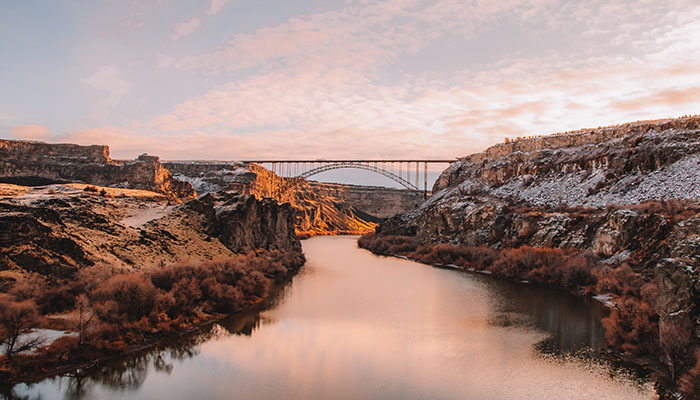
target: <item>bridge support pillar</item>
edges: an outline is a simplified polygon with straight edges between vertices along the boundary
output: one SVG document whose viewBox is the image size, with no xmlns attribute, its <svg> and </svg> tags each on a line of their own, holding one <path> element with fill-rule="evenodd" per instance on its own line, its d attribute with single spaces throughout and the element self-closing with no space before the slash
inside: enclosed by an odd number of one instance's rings
<svg viewBox="0 0 700 400">
<path fill-rule="evenodd" d="M 424 165 L 424 199 L 428 198 L 427 197 L 427 162 L 425 162 Z"/>
</svg>

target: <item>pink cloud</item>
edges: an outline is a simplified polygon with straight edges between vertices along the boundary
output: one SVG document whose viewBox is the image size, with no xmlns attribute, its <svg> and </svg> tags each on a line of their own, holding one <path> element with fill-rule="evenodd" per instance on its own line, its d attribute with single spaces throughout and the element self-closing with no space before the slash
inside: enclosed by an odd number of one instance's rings
<svg viewBox="0 0 700 400">
<path fill-rule="evenodd" d="M 611 102 L 611 107 L 622 111 L 636 110 L 651 106 L 655 107 L 664 106 L 675 106 L 689 104 L 696 104 L 700 107 L 700 87 L 693 87 L 681 89 L 670 89 L 662 90 L 636 98 L 632 99 L 616 100 Z"/>
<path fill-rule="evenodd" d="M 189 36 L 201 26 L 200 20 L 197 18 L 193 18 L 187 21 L 178 24 L 173 28 L 174 32 L 172 36 L 171 35 L 171 40 L 175 41 Z"/>
<path fill-rule="evenodd" d="M 228 2 L 228 0 L 211 0 L 209 9 L 206 13 L 210 15 L 215 15 L 219 13 L 225 6 Z"/>
<path fill-rule="evenodd" d="M 353 3 L 342 9 L 297 17 L 275 26 L 263 27 L 249 34 L 236 34 L 215 50 L 179 58 L 162 55 L 160 67 L 212 72 L 225 72 L 252 69 L 183 102 L 155 118 L 121 127 L 75 132 L 66 138 L 84 143 L 109 143 L 116 157 L 130 158 L 145 151 L 171 159 L 206 158 L 273 158 L 283 154 L 296 157 L 428 157 L 450 158 L 478 151 L 508 136 L 540 134 L 647 118 L 658 118 L 697 112 L 696 88 L 700 88 L 700 69 L 694 55 L 700 51 L 700 23 L 691 17 L 700 15 L 700 8 L 685 0 L 673 0 L 673 7 L 661 2 L 631 8 L 626 0 L 602 2 L 560 2 L 556 0 L 474 1 L 440 0 L 432 2 L 398 1 Z M 584 24 L 583 40 L 570 44 L 575 49 L 553 49 L 536 56 L 513 53 L 501 54 L 488 64 L 449 70 L 403 73 L 396 58 L 419 51 L 447 34 L 474 39 L 482 30 L 497 29 L 498 18 L 514 18 L 533 35 L 567 34 L 574 24 Z M 687 15 L 673 14 L 672 9 L 688 8 Z M 388 68 L 391 80 L 380 74 Z"/>
<path fill-rule="evenodd" d="M 50 131 L 45 126 L 41 125 L 24 125 L 20 126 L 14 126 L 10 127 L 10 136 L 16 139 L 27 140 L 42 140 L 50 135 Z"/>
</svg>

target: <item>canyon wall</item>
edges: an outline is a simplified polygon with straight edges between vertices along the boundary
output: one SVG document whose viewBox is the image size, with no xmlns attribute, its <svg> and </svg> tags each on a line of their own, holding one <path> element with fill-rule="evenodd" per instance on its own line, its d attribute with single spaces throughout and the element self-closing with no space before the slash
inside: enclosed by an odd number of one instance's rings
<svg viewBox="0 0 700 400">
<path fill-rule="evenodd" d="M 418 193 L 402 189 L 383 187 L 354 185 L 308 181 L 309 184 L 313 191 L 322 196 L 328 196 L 337 198 L 351 205 L 358 210 L 375 217 L 382 219 L 388 218 L 398 213 L 410 211 L 418 207 L 423 201 L 423 193 Z"/>
<path fill-rule="evenodd" d="M 295 214 L 290 205 L 280 205 L 272 199 L 257 200 L 254 196 L 230 192 L 212 193 L 178 205 L 171 204 L 165 196 L 145 191 L 105 188 L 104 194 L 84 190 L 86 185 L 57 185 L 46 188 L 39 188 L 16 195 L 8 195 L 7 185 L 0 185 L 0 283 L 13 281 L 31 271 L 50 279 L 71 279 L 84 266 L 105 265 L 116 270 L 141 270 L 179 262 L 224 259 L 234 254 L 260 249 L 301 253 L 301 246 L 294 229 Z"/>
<path fill-rule="evenodd" d="M 300 234 L 354 233 L 362 233 L 374 228 L 375 223 L 394 214 L 415 209 L 423 200 L 422 194 L 391 188 L 325 183 L 292 178 L 283 178 L 258 165 L 246 165 L 242 163 L 213 161 L 163 162 L 164 166 L 173 173 L 176 178 L 190 182 L 199 193 L 203 193 L 229 189 L 250 193 L 260 197 L 270 197 L 282 202 L 289 202 L 297 211 L 297 228 Z"/>
<path fill-rule="evenodd" d="M 82 146 L 71 144 L 50 144 L 38 142 L 7 140 L 0 140 L 0 182 L 23 184 L 45 184 L 57 182 L 79 182 L 97 185 L 148 190 L 164 194 L 174 201 L 186 200 L 197 196 L 190 184 L 173 178 L 169 171 L 162 166 L 157 157 L 144 154 L 131 161 L 115 161 L 110 158 L 108 146 Z"/>
<path fill-rule="evenodd" d="M 673 327 L 684 326 L 689 328 L 696 343 L 700 343 L 700 189 L 700 117 L 671 120 L 643 122 L 512 141 L 494 146 L 480 153 L 461 158 L 442 173 L 433 188 L 433 196 L 414 211 L 397 215 L 381 223 L 376 229 L 376 234 L 414 236 L 422 243 L 448 243 L 499 248 L 516 248 L 524 245 L 555 248 L 572 248 L 592 254 L 611 266 L 626 264 L 647 281 L 657 283 L 659 290 L 656 307 L 659 315 L 661 340 L 674 340 L 664 336 Z"/>
</svg>

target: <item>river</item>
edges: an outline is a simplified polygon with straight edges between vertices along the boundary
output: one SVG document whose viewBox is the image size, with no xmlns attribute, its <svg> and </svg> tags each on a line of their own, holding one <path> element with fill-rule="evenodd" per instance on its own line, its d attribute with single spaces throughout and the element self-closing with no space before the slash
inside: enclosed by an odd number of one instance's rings
<svg viewBox="0 0 700 400">
<path fill-rule="evenodd" d="M 603 339 L 601 320 L 606 310 L 600 303 L 555 289 L 505 281 L 485 275 L 440 269 L 397 258 L 379 257 L 356 247 L 356 237 L 330 236 L 305 240 L 302 245 L 308 261 L 290 285 L 286 286 L 267 309 L 233 317 L 214 326 L 206 332 L 107 364 L 99 369 L 48 379 L 32 385 L 18 385 L 13 391 L 20 398 L 63 399 L 85 398 L 104 399 L 440 399 L 655 399 L 652 386 L 614 369 L 595 357 Z"/>
</svg>

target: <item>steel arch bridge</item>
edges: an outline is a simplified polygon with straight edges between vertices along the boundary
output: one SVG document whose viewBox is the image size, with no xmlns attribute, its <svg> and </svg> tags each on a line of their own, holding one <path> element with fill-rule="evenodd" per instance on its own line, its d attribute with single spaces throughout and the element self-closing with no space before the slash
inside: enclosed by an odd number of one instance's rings
<svg viewBox="0 0 700 400">
<path fill-rule="evenodd" d="M 355 162 L 336 162 L 323 165 L 304 172 L 296 176 L 300 178 L 308 178 L 314 175 L 324 172 L 339 169 L 359 169 L 374 172 L 389 178 L 406 188 L 407 190 L 420 191 L 418 187 L 406 179 L 387 170 L 375 165 Z"/>
<path fill-rule="evenodd" d="M 368 171 L 382 175 L 394 181 L 408 190 L 415 191 L 421 191 L 419 184 L 423 183 L 424 190 L 427 194 L 427 176 L 428 164 L 449 164 L 457 160 L 425 159 L 381 159 L 359 160 L 334 160 L 318 159 L 316 160 L 245 160 L 244 163 L 253 163 L 263 165 L 268 164 L 271 171 L 282 177 L 289 178 L 288 185 L 296 185 L 297 181 L 328 171 L 342 169 L 356 169 Z M 423 168 L 422 182 L 420 174 L 421 164 Z M 410 181 L 415 171 L 415 183 Z M 394 171 L 398 165 L 398 174 Z"/>
</svg>

